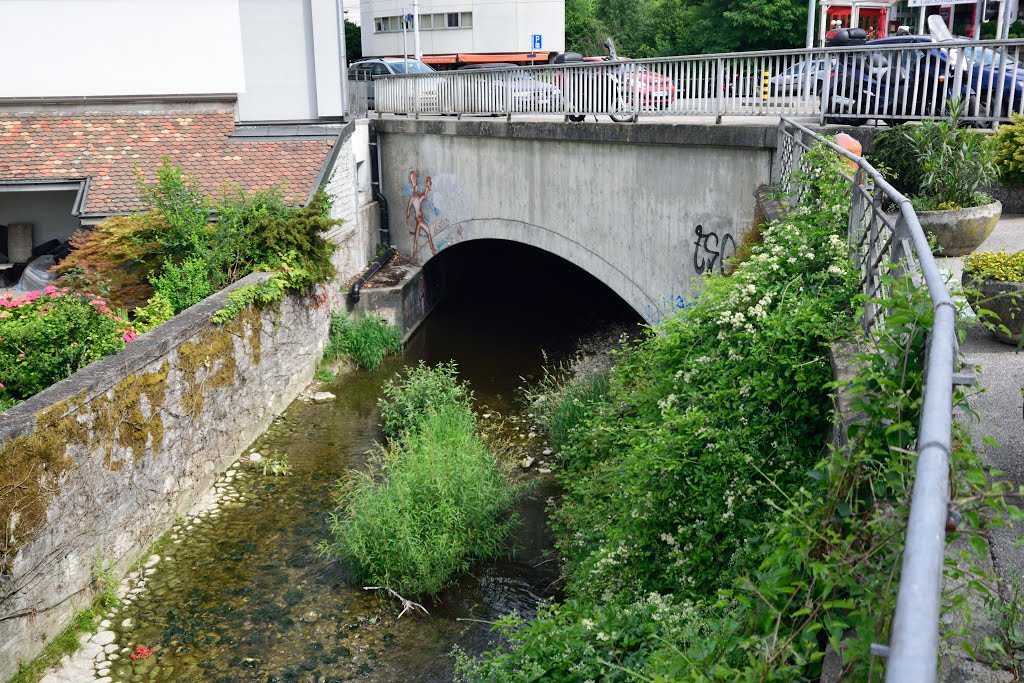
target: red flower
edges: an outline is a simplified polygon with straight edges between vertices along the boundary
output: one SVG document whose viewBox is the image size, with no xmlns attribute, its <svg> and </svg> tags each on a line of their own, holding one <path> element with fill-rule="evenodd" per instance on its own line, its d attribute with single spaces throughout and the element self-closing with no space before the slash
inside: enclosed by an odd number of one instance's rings
<svg viewBox="0 0 1024 683">
<path fill-rule="evenodd" d="M 147 647 L 143 645 L 138 645 L 135 650 L 130 656 L 132 660 L 139 660 L 144 659 L 148 657 L 153 654 L 152 650 Z"/>
</svg>

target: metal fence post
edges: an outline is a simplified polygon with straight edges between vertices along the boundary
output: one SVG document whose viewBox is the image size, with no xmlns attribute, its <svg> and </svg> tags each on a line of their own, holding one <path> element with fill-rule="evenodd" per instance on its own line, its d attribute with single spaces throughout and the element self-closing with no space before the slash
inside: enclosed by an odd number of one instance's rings
<svg viewBox="0 0 1024 683">
<path fill-rule="evenodd" d="M 719 57 L 716 61 L 716 75 L 717 89 L 715 103 L 715 108 L 716 124 L 720 124 L 722 120 L 723 110 L 723 101 L 725 85 L 725 72 L 723 66 L 723 60 Z"/>
</svg>

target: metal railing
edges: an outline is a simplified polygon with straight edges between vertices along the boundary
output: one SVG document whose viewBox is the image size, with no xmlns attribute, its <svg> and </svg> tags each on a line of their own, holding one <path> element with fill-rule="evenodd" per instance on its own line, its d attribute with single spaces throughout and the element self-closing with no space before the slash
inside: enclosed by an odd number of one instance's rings
<svg viewBox="0 0 1024 683">
<path fill-rule="evenodd" d="M 855 264 L 861 274 L 861 291 L 873 300 L 885 300 L 888 294 L 883 274 L 889 263 L 927 289 L 934 309 L 934 320 L 924 360 L 924 398 L 917 438 L 918 455 L 890 646 L 871 646 L 874 653 L 887 656 L 886 679 L 889 683 L 931 683 L 937 679 L 939 628 L 949 488 L 949 459 L 952 419 L 952 395 L 958 351 L 954 325 L 956 310 L 911 202 L 891 186 L 869 163 L 794 121 L 782 117 L 773 179 L 795 198 L 805 189 L 792 179 L 792 171 L 799 168 L 804 150 L 824 141 L 833 151 L 856 164 L 857 170 L 851 177 L 849 239 Z M 885 307 L 880 305 L 866 308 L 863 322 L 868 335 L 885 324 Z M 884 210 L 894 204 L 897 208 L 893 214 Z"/>
<path fill-rule="evenodd" d="M 843 48 L 825 48 L 700 55 L 656 59 L 605 61 L 499 69 L 488 69 L 374 77 L 376 111 L 380 113 L 463 115 L 559 114 L 565 116 L 610 115 L 618 121 L 653 115 L 750 116 L 813 116 L 824 122 L 861 123 L 870 119 L 894 122 L 944 115 L 949 97 L 959 97 L 967 103 L 966 119 L 985 125 L 1008 118 L 1011 112 L 1024 113 L 1024 77 L 1017 76 L 1024 40 L 891 44 Z"/>
</svg>

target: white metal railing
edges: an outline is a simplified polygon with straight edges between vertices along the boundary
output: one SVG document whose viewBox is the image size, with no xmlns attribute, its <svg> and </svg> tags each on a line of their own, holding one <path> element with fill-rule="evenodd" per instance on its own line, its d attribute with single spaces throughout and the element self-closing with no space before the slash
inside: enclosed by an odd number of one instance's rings
<svg viewBox="0 0 1024 683">
<path fill-rule="evenodd" d="M 378 113 L 463 115 L 559 114 L 564 116 L 609 115 L 620 121 L 651 115 L 753 116 L 760 115 L 815 117 L 822 121 L 861 123 L 873 118 L 893 122 L 943 115 L 950 96 L 967 101 L 966 119 L 982 124 L 1008 119 L 1010 112 L 1024 112 L 1024 71 L 1017 77 L 1024 40 L 896 44 L 701 55 L 654 59 L 609 61 L 374 77 L 375 109 Z"/>
<path fill-rule="evenodd" d="M 890 263 L 896 265 L 899 272 L 909 274 L 918 287 L 926 287 L 934 310 L 934 322 L 927 341 L 927 355 L 919 361 L 924 364 L 924 398 L 917 438 L 917 462 L 890 646 L 872 646 L 872 652 L 887 656 L 886 677 L 887 683 L 933 683 L 937 675 L 940 615 L 949 491 L 949 457 L 951 441 L 953 383 L 971 383 L 969 377 L 955 373 L 959 352 L 954 326 L 956 310 L 917 216 L 909 200 L 893 188 L 870 164 L 790 119 L 782 118 L 773 181 L 781 183 L 786 192 L 799 197 L 803 188 L 789 180 L 791 171 L 799 168 L 803 151 L 822 141 L 837 153 L 857 164 L 858 169 L 851 179 L 849 237 L 854 261 L 861 275 L 860 290 L 873 300 L 884 300 L 888 294 L 883 274 Z M 880 305 L 868 305 L 862 321 L 870 339 L 872 331 L 885 325 L 886 308 Z M 897 206 L 895 214 L 886 212 L 883 203 Z"/>
</svg>

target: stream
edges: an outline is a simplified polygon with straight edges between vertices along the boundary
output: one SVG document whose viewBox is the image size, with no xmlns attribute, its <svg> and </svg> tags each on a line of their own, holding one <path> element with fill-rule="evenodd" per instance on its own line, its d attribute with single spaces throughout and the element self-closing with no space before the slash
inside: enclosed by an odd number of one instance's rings
<svg viewBox="0 0 1024 683">
<path fill-rule="evenodd" d="M 245 455 L 217 481 L 222 503 L 215 510 L 179 522 L 153 549 L 158 558 L 129 577 L 137 582 L 107 628 L 117 633 L 104 674 L 114 681 L 204 682 L 449 681 L 453 673 L 452 646 L 477 654 L 497 643 L 488 623 L 511 611 L 530 618 L 542 599 L 557 596 L 557 563 L 550 555 L 552 540 L 546 526 L 546 506 L 558 494 L 553 475 L 530 473 L 535 484 L 518 508 L 522 519 L 506 557 L 481 565 L 434 599 L 423 602 L 430 615 L 400 615 L 401 606 L 351 584 L 342 563 L 321 558 L 317 545 L 329 535 L 328 519 L 337 482 L 366 464 L 367 454 L 382 440 L 376 403 L 382 384 L 408 363 L 455 360 L 474 391 L 483 428 L 499 428 L 540 461 L 545 461 L 543 436 L 529 437 L 535 426 L 521 399 L 521 387 L 539 377 L 546 353 L 550 362 L 569 357 L 583 337 L 636 327 L 636 315 L 601 284 L 579 280 L 579 275 L 561 265 L 542 282 L 523 283 L 509 273 L 510 288 L 461 287 L 435 310 L 407 344 L 403 356 L 389 359 L 376 372 L 343 372 L 334 385 L 322 387 L 338 396 L 328 403 L 294 402 L 245 453 L 288 453 L 289 476 L 265 475 L 261 464 L 249 463 Z M 481 257 L 460 270 L 466 284 L 481 276 L 494 283 L 495 264 Z M 153 655 L 132 660 L 137 646 L 152 649 Z"/>
</svg>

